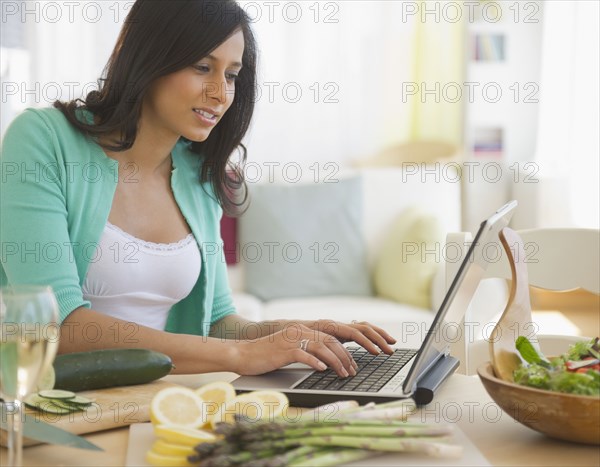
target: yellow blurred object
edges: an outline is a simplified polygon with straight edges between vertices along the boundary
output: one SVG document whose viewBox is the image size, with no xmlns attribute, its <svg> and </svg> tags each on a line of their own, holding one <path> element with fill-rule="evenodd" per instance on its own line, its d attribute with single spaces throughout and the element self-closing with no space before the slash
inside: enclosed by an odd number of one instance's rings
<svg viewBox="0 0 600 467">
<path fill-rule="evenodd" d="M 166 441 L 162 439 L 157 439 L 153 444 L 151 449 L 157 454 L 165 455 L 170 456 L 186 456 L 196 454 L 192 446 L 172 443 Z"/>
<path fill-rule="evenodd" d="M 41 376 L 36 386 L 36 392 L 39 392 L 43 390 L 49 390 L 54 389 L 55 381 L 55 371 L 53 366 L 49 365 L 44 371 Z"/>
<path fill-rule="evenodd" d="M 264 420 L 272 420 L 282 414 L 284 410 L 289 407 L 289 401 L 286 395 L 276 391 L 262 390 L 248 393 L 242 394 L 226 402 L 212 419 L 211 424 L 214 430 L 217 423 L 221 422 L 230 423 L 235 423 L 234 415 L 242 415 L 251 421 Z"/>
<path fill-rule="evenodd" d="M 155 425 L 167 425 L 188 428 L 198 428 L 204 425 L 205 421 L 204 408 L 204 401 L 193 390 L 183 387 L 170 387 L 162 390 L 157 393 L 152 400 L 150 407 L 150 416 L 151 422 Z"/>
<path fill-rule="evenodd" d="M 156 437 L 168 443 L 183 446 L 193 447 L 203 442 L 213 442 L 218 438 L 213 434 L 203 430 L 183 428 L 166 425 L 154 425 L 154 433 Z"/>
<path fill-rule="evenodd" d="M 149 450 L 146 454 L 146 462 L 151 465 L 158 466 L 186 466 L 195 465 L 197 464 L 192 464 L 188 461 L 186 456 L 172 456 L 160 454 L 153 451 L 154 450 Z"/>
<path fill-rule="evenodd" d="M 202 398 L 205 404 L 204 406 L 205 420 L 205 426 L 209 426 L 212 419 L 220 409 L 222 405 L 236 397 L 236 393 L 234 388 L 230 383 L 222 381 L 218 381 L 209 383 L 195 390 L 195 393 Z"/>
<path fill-rule="evenodd" d="M 457 146 L 444 141 L 430 140 L 424 140 L 420 141 L 411 141 L 387 147 L 376 154 L 366 158 L 361 158 L 353 161 L 354 167 L 404 167 L 408 164 L 420 166 L 421 165 L 429 165 L 442 162 L 456 162 L 462 160 L 462 150 Z"/>
</svg>

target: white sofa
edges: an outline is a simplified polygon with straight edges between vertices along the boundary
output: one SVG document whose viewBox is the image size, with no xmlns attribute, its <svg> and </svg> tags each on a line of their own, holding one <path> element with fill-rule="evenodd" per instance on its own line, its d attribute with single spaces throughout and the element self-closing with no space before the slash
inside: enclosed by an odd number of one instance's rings
<svg viewBox="0 0 600 467">
<path fill-rule="evenodd" d="M 426 213 L 433 215 L 439 220 L 444 234 L 460 230 L 461 202 L 459 177 L 449 177 L 447 168 L 434 172 L 429 168 L 411 166 L 408 171 L 398 167 L 351 169 L 340 176 L 360 174 L 363 181 L 363 223 L 360 227 L 367 249 L 367 261 L 371 272 L 378 253 L 378 248 L 392 223 L 405 209 L 416 206 Z M 234 295 L 234 301 L 240 314 L 252 320 L 291 319 L 317 319 L 324 318 L 347 322 L 354 320 L 365 320 L 384 328 L 396 338 L 398 347 L 417 347 L 421 342 L 434 316 L 433 311 L 373 296 L 326 296 L 280 299 L 263 302 L 244 291 L 244 262 L 228 266 L 230 282 Z M 439 257 L 436 261 L 439 267 L 431 288 L 432 309 L 437 309 L 445 293 L 444 266 L 443 258 Z M 244 222 L 243 215 L 238 221 L 242 226 Z"/>
</svg>

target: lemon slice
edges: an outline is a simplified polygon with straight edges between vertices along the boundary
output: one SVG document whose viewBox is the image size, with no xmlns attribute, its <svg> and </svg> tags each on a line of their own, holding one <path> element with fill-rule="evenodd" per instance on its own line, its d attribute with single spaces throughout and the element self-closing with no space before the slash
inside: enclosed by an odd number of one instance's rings
<svg viewBox="0 0 600 467">
<path fill-rule="evenodd" d="M 162 424 L 187 428 L 198 428 L 205 423 L 204 410 L 204 401 L 193 390 L 183 387 L 169 387 L 158 392 L 151 401 L 150 410 L 150 419 L 154 425 Z"/>
<path fill-rule="evenodd" d="M 234 387 L 230 383 L 222 381 L 217 381 L 215 382 L 209 383 L 195 390 L 196 394 L 200 396 L 205 402 L 211 402 L 220 405 L 236 397 L 236 393 Z"/>
<path fill-rule="evenodd" d="M 172 456 L 186 456 L 195 454 L 195 450 L 190 446 L 179 444 L 170 443 L 162 439 L 157 439 L 153 444 L 151 448 L 152 451 L 157 454 Z"/>
<path fill-rule="evenodd" d="M 215 382 L 209 383 L 195 390 L 196 394 L 200 396 L 205 402 L 205 419 L 208 426 L 212 419 L 219 410 L 223 404 L 236 397 L 236 393 L 234 388 L 229 382 L 217 381 Z"/>
<path fill-rule="evenodd" d="M 230 423 L 235 423 L 234 415 L 243 415 L 251 421 L 264 420 L 272 420 L 282 414 L 289 406 L 289 402 L 287 396 L 281 392 L 266 390 L 261 390 L 248 393 L 242 394 L 226 402 L 212 419 L 211 424 L 214 429 L 217 423 L 221 422 Z"/>
<path fill-rule="evenodd" d="M 192 447 L 204 442 L 213 442 L 217 439 L 215 435 L 209 432 L 201 430 L 184 428 L 165 425 L 154 425 L 154 433 L 156 437 L 169 443 Z"/>
<path fill-rule="evenodd" d="M 156 466 L 186 466 L 195 465 L 188 462 L 188 461 L 186 456 L 175 456 L 165 455 L 157 453 L 150 449 L 146 454 L 146 458 L 145 459 L 148 464 Z"/>
</svg>

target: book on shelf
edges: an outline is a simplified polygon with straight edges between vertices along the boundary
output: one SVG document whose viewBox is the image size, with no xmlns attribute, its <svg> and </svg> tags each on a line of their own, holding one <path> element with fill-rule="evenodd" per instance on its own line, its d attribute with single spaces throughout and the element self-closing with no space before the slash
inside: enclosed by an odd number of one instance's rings
<svg viewBox="0 0 600 467">
<path fill-rule="evenodd" d="M 498 34 L 475 34 L 473 42 L 473 53 L 472 58 L 476 61 L 505 61 L 505 42 L 504 35 Z"/>
</svg>

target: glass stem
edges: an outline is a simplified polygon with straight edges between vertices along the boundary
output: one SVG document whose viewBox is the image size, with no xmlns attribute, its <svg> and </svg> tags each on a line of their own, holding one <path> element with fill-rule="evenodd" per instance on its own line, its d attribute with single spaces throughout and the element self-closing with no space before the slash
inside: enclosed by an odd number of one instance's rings
<svg viewBox="0 0 600 467">
<path fill-rule="evenodd" d="M 8 443 L 8 461 L 7 466 L 13 467 L 14 466 L 22 466 L 22 454 L 23 448 L 22 443 L 23 439 L 22 430 L 23 426 L 22 421 L 22 406 L 21 401 L 15 399 L 14 401 L 7 403 L 7 407 L 10 403 L 12 410 L 9 411 L 8 418 L 9 427 L 7 445 Z"/>
</svg>

